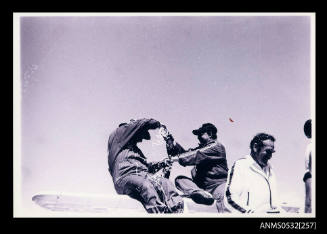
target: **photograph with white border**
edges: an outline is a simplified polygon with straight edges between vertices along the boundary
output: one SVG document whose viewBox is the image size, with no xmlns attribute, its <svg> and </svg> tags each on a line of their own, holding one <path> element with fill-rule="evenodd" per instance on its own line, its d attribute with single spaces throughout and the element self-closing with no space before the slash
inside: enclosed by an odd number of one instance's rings
<svg viewBox="0 0 327 234">
<path fill-rule="evenodd" d="M 13 109 L 14 113 L 13 180 L 14 217 L 213 217 L 219 218 L 276 217 L 316 217 L 315 112 L 315 13 L 25 13 L 13 12 Z"/>
</svg>

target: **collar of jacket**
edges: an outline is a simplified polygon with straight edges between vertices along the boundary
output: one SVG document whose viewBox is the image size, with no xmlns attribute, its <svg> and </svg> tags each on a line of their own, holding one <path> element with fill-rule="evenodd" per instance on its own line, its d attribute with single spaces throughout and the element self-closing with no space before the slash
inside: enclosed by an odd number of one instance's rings
<svg viewBox="0 0 327 234">
<path fill-rule="evenodd" d="M 267 175 L 257 162 L 253 159 L 251 155 L 248 155 L 246 156 L 247 158 L 250 162 L 250 167 L 251 169 L 265 177 L 267 180 L 272 174 L 271 172 L 272 168 L 272 167 L 270 163 L 268 162 L 266 167 L 268 172 L 268 175 Z"/>
<path fill-rule="evenodd" d="M 207 142 L 208 143 L 202 144 L 198 144 L 200 145 L 196 148 L 202 148 L 211 144 L 216 143 L 217 143 L 217 141 L 212 139 Z"/>
</svg>

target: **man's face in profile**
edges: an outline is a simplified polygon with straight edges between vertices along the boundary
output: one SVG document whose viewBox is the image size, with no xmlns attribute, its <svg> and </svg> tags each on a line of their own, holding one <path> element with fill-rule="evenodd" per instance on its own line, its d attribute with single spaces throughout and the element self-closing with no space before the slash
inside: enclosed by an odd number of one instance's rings
<svg viewBox="0 0 327 234">
<path fill-rule="evenodd" d="M 255 154 L 255 158 L 258 164 L 263 167 L 267 166 L 268 161 L 271 159 L 273 153 L 275 152 L 274 147 L 274 143 L 272 140 L 268 139 L 269 140 L 264 140 L 262 143 L 264 144 L 260 147 L 262 148 L 257 149 L 256 153 Z"/>
</svg>

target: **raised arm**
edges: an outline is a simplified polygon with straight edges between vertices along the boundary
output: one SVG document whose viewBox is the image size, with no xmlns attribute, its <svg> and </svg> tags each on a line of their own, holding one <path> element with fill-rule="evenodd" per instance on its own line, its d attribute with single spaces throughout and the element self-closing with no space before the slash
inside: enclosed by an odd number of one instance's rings
<svg viewBox="0 0 327 234">
<path fill-rule="evenodd" d="M 205 161 L 210 161 L 212 162 L 222 160 L 226 160 L 226 154 L 224 146 L 216 142 L 213 143 L 208 145 L 202 148 L 201 148 L 194 150 L 189 151 L 178 156 L 178 162 L 183 166 L 197 165 Z"/>
</svg>

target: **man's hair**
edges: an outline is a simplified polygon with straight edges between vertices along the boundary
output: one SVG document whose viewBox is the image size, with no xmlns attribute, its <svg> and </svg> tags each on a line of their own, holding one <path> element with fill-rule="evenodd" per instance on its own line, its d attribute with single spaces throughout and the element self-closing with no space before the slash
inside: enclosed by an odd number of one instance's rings
<svg viewBox="0 0 327 234">
<path fill-rule="evenodd" d="M 268 140 L 270 140 L 274 142 L 275 140 L 275 138 L 271 135 L 264 133 L 258 133 L 251 141 L 250 145 L 251 153 L 255 152 L 253 150 L 254 144 L 258 144 L 256 145 L 260 148 L 257 149 L 260 149 L 263 145 L 263 141 Z"/>
<path fill-rule="evenodd" d="M 305 135 L 309 138 L 311 138 L 311 132 L 312 128 L 311 130 L 312 126 L 311 119 L 310 119 L 306 121 L 304 125 L 304 131 Z"/>
</svg>

